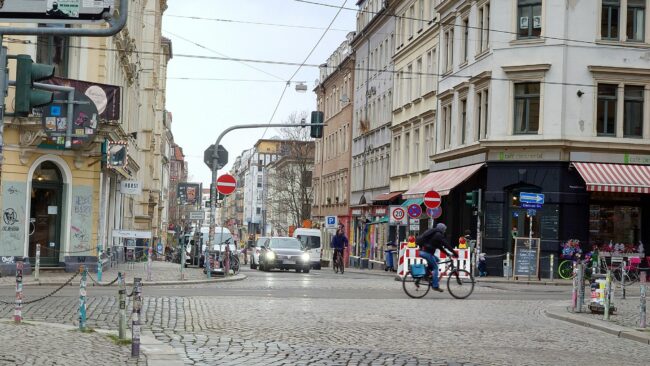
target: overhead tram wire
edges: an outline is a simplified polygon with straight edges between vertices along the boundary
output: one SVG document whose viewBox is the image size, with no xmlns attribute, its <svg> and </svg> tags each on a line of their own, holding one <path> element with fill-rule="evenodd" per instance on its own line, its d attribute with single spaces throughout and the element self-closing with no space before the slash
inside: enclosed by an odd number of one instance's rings
<svg viewBox="0 0 650 366">
<path fill-rule="evenodd" d="M 270 125 L 279 107 L 288 87 L 290 83 L 300 70 L 306 63 L 316 49 L 327 33 L 345 6 L 348 0 L 344 0 L 337 12 L 314 46 L 312 48 L 308 54 L 289 79 L 286 84 L 278 101 L 270 119 L 268 123 Z M 268 130 L 268 126 L 262 135 L 261 139 L 263 139 L 266 134 Z"/>
<path fill-rule="evenodd" d="M 244 62 L 291 66 L 312 67 L 317 68 L 322 66 L 319 64 L 312 64 L 295 62 L 268 60 L 211 56 L 183 54 L 174 54 L 174 57 L 223 61 Z M 394 74 L 428 76 L 455 78 L 463 78 L 470 79 L 473 75 L 444 74 L 438 73 L 417 72 L 415 71 L 410 72 L 406 71 L 388 70 L 372 68 L 349 68 L 353 71 L 375 71 L 379 73 L 390 73 Z M 540 84 L 597 88 L 597 85 L 580 83 L 557 82 L 540 80 Z M 68 45 L 69 48 L 83 49 L 118 52 L 124 50 L 107 48 L 84 46 L 74 46 Z M 17 39 L 5 38 L 5 41 L 12 43 L 35 44 L 35 42 Z M 512 78 L 514 79 L 506 78 L 490 77 L 489 80 L 497 81 L 516 82 L 520 79 Z M 137 51 L 131 51 L 134 53 L 152 55 L 166 55 L 161 52 Z M 283 79 L 278 82 L 285 82 Z M 643 90 L 650 90 L 648 87 Z"/>
</svg>

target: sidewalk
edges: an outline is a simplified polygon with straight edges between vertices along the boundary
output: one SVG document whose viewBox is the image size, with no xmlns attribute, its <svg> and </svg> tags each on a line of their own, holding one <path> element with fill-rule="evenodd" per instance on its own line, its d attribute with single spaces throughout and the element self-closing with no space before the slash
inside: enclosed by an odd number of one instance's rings
<svg viewBox="0 0 650 366">
<path fill-rule="evenodd" d="M 134 276 L 142 279 L 143 285 L 167 285 L 192 284 L 214 282 L 222 282 L 242 280 L 247 276 L 240 274 L 224 278 L 224 275 L 212 276 L 209 280 L 201 268 L 183 268 L 184 280 L 181 280 L 180 264 L 160 261 L 154 261 L 151 272 L 151 281 L 147 281 L 146 262 L 136 263 L 132 267 L 126 264 L 120 264 L 119 267 L 115 267 L 108 269 L 103 272 L 101 284 L 105 285 L 114 281 L 117 277 L 118 272 L 122 272 L 125 277 L 127 285 L 132 285 Z M 34 279 L 34 273 L 23 278 L 23 286 L 46 285 L 60 286 L 66 283 L 75 273 L 41 271 L 38 281 Z M 0 287 L 15 286 L 15 276 L 9 276 L 0 278 Z M 87 280 L 87 286 L 95 286 L 93 279 L 97 280 L 97 273 L 89 273 L 89 277 Z M 72 281 L 73 284 L 78 284 L 81 276 L 77 275 Z M 111 285 L 117 286 L 116 282 Z"/>
<path fill-rule="evenodd" d="M 117 345 L 109 336 L 117 333 L 101 330 L 96 330 L 85 333 L 80 332 L 77 327 L 66 325 L 26 321 L 20 324 L 15 324 L 9 320 L 1 320 L 0 325 L 0 352 L 2 356 L 1 363 L 35 365 L 63 365 L 78 366 L 91 364 L 96 365 L 117 365 L 178 366 L 183 365 L 182 360 L 172 347 L 154 339 L 153 334 L 145 333 L 141 338 L 141 349 L 139 358 L 131 357 L 131 345 Z M 38 348 L 38 352 L 33 351 Z"/>
</svg>

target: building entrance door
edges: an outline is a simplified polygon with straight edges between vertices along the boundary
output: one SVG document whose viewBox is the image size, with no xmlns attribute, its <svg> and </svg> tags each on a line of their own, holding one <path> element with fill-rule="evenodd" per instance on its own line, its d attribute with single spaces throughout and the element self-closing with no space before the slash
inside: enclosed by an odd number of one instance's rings
<svg viewBox="0 0 650 366">
<path fill-rule="evenodd" d="M 35 171 L 32 183 L 30 211 L 30 219 L 33 224 L 30 224 L 29 251 L 29 255 L 31 263 L 35 263 L 36 250 L 37 245 L 41 244 L 41 250 L 40 257 L 41 265 L 47 266 L 58 265 L 60 262 L 60 243 L 62 204 L 62 183 L 61 174 L 57 166 L 50 162 L 43 162 Z"/>
<path fill-rule="evenodd" d="M 510 200 L 511 204 L 510 209 L 510 227 L 512 239 L 509 241 L 508 248 L 509 252 L 513 253 L 514 249 L 514 237 L 529 237 L 530 233 L 530 217 L 528 214 L 528 209 L 520 208 L 520 204 L 518 201 L 520 192 L 534 192 L 537 190 L 529 188 L 527 189 L 518 189 L 511 191 Z M 542 210 L 536 210 L 535 214 L 532 218 L 533 222 L 533 237 L 540 237 L 540 215 L 542 214 Z"/>
</svg>

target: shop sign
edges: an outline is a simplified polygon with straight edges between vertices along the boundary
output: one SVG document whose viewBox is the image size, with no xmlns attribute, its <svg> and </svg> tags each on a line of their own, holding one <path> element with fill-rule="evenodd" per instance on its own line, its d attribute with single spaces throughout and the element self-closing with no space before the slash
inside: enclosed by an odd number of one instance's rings
<svg viewBox="0 0 650 366">
<path fill-rule="evenodd" d="M 360 209 L 355 209 L 351 210 L 351 215 L 354 216 L 361 216 L 362 214 L 362 210 Z"/>
<path fill-rule="evenodd" d="M 142 193 L 142 182 L 138 181 L 121 181 L 120 187 L 120 191 L 122 194 L 133 195 L 138 195 Z"/>
<path fill-rule="evenodd" d="M 555 161 L 560 159 L 560 153 L 556 151 L 542 151 L 536 150 L 532 151 L 528 150 L 513 151 L 509 150 L 510 151 L 503 151 L 491 152 L 489 155 L 489 160 L 510 161 Z"/>
<path fill-rule="evenodd" d="M 382 216 L 386 215 L 386 209 L 384 208 L 375 208 L 375 216 Z"/>
<path fill-rule="evenodd" d="M 641 155 L 625 154 L 624 157 L 624 163 L 627 164 L 650 164 L 650 156 L 646 155 Z"/>
<path fill-rule="evenodd" d="M 152 235 L 150 231 L 145 231 L 125 230 L 113 230 L 112 233 L 113 237 L 118 238 L 124 238 L 145 239 L 151 239 Z"/>
</svg>

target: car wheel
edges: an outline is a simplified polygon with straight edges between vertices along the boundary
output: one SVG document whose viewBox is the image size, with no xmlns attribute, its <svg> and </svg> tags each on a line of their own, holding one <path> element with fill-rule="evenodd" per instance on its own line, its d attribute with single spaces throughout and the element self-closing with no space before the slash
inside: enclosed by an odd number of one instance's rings
<svg viewBox="0 0 650 366">
<path fill-rule="evenodd" d="M 314 269 L 319 270 L 321 270 L 321 265 L 320 263 L 316 265 L 315 265 Z"/>
<path fill-rule="evenodd" d="M 310 269 L 308 268 L 304 269 L 303 270 L 304 273 L 309 273 L 310 271 Z"/>
<path fill-rule="evenodd" d="M 301 271 L 301 269 L 297 268 L 295 269 L 296 273 L 300 273 Z"/>
</svg>

